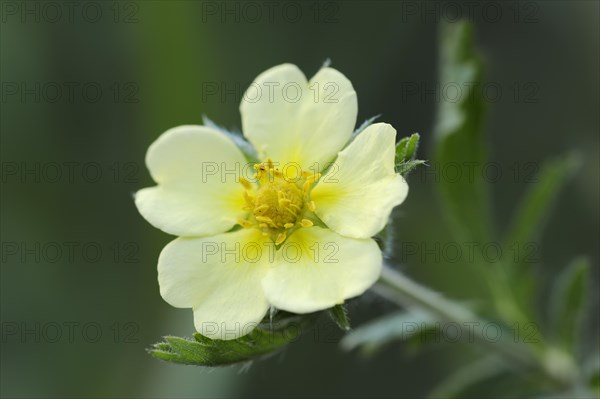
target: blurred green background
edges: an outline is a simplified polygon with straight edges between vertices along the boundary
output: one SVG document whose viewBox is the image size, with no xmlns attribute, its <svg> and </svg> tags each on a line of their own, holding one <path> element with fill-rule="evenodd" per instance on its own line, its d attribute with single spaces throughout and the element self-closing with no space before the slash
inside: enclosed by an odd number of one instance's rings
<svg viewBox="0 0 600 399">
<path fill-rule="evenodd" d="M 173 238 L 147 224 L 134 208 L 132 192 L 153 184 L 143 162 L 147 148 L 165 129 L 182 124 L 201 124 L 203 113 L 224 127 L 240 127 L 238 104 L 245 88 L 260 72 L 281 62 L 296 63 L 310 78 L 327 58 L 353 82 L 359 101 L 358 123 L 376 114 L 396 128 L 400 138 L 416 131 L 422 134 L 420 159 L 432 159 L 434 114 L 444 96 L 436 97 L 438 22 L 462 16 L 474 22 L 477 45 L 487 64 L 484 88 L 491 90 L 485 127 L 490 160 L 498 164 L 503 176 L 491 185 L 497 228 L 504 230 L 523 191 L 536 182 L 534 173 L 542 161 L 575 149 L 583 155 L 583 165 L 562 192 L 543 235 L 536 244 L 536 265 L 541 283 L 549 282 L 577 254 L 591 259 L 590 337 L 597 337 L 600 196 L 599 119 L 599 3 L 595 1 L 526 1 L 488 2 L 473 8 L 473 2 L 359 1 L 316 2 L 91 1 L 81 2 L 1 1 L 0 47 L 2 188 L 1 193 L 1 391 L 2 397 L 421 397 L 474 348 L 462 345 L 433 345 L 417 352 L 403 344 L 365 360 L 359 353 L 344 353 L 337 344 L 342 334 L 326 319 L 280 354 L 242 370 L 238 367 L 210 370 L 163 363 L 150 357 L 144 350 L 167 334 L 190 336 L 193 328 L 191 311 L 171 308 L 160 298 L 155 267 L 162 247 Z M 432 245 L 450 241 L 434 186 L 442 167 L 433 163 L 409 176 L 410 196 L 397 212 L 397 242 Z M 485 288 L 463 268 L 428 254 L 397 254 L 406 274 L 457 299 L 485 297 Z M 391 304 L 371 293 L 349 303 L 354 326 L 395 309 Z M 544 310 L 544 291 L 537 306 Z"/>
</svg>

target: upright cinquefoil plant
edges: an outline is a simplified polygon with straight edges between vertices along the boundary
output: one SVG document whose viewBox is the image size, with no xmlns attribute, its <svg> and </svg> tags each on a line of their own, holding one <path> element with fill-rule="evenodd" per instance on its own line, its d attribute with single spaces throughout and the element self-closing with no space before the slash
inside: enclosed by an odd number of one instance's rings
<svg viewBox="0 0 600 399">
<path fill-rule="evenodd" d="M 167 131 L 152 144 L 145 161 L 157 185 L 137 192 L 134 200 L 141 214 L 157 228 L 182 237 L 170 243 L 161 253 L 158 264 L 158 277 L 162 297 L 173 306 L 193 308 L 196 330 L 205 337 L 224 340 L 236 339 L 251 332 L 272 308 L 302 314 L 328 309 L 364 292 L 379 278 L 382 262 L 381 251 L 372 237 L 384 228 L 393 207 L 405 200 L 409 188 L 404 179 L 394 168 L 396 131 L 388 124 L 373 124 L 351 140 L 357 114 L 357 96 L 349 80 L 334 68 L 323 67 L 309 82 L 296 66 L 284 63 L 259 75 L 245 94 L 240 107 L 244 135 L 254 147 L 260 162 L 249 162 L 230 136 L 210 126 L 182 126 Z"/>
<path fill-rule="evenodd" d="M 278 350 L 291 341 L 324 310 L 344 331 L 350 328 L 343 301 L 360 295 L 373 286 L 376 292 L 406 309 L 360 327 L 345 336 L 341 347 L 370 353 L 393 340 L 407 340 L 440 326 L 440 322 L 468 323 L 482 355 L 460 368 L 432 392 L 433 397 L 453 397 L 479 384 L 490 384 L 509 373 L 522 393 L 589 395 L 598 380 L 598 355 L 587 355 L 577 333 L 585 302 L 587 262 L 581 258 L 568 267 L 554 289 L 551 303 L 558 318 L 537 342 L 507 339 L 490 342 L 481 331 L 486 319 L 498 320 L 500 329 L 541 320 L 532 305 L 535 288 L 534 271 L 509 260 L 493 267 L 480 258 L 476 267 L 489 284 L 490 299 L 479 316 L 463 305 L 450 301 L 398 273 L 393 267 L 384 265 L 383 252 L 393 256 L 400 249 L 385 238 L 392 209 L 403 202 L 409 190 L 404 176 L 425 162 L 415 159 L 420 137 L 416 134 L 399 140 L 393 126 L 369 120 L 356 129 L 357 97 L 350 81 L 340 72 L 325 65 L 309 81 L 295 65 L 285 64 L 273 67 L 257 77 L 245 93 L 240 107 L 243 136 L 223 129 L 205 118 L 203 126 L 182 126 L 167 131 L 152 144 L 145 159 L 156 186 L 137 191 L 134 199 L 141 214 L 154 226 L 179 237 L 166 246 L 157 262 L 161 296 L 173 306 L 193 309 L 194 340 L 169 336 L 149 350 L 158 359 L 186 364 L 216 366 L 250 361 Z M 435 134 L 437 163 L 482 164 L 486 158 L 482 127 L 484 106 L 476 91 L 466 97 L 440 106 Z M 487 186 L 477 183 L 441 182 L 438 187 L 444 212 L 457 241 L 488 240 L 497 234 L 491 229 L 492 209 Z M 539 185 L 525 197 L 504 242 L 525 241 L 538 232 L 552 198 L 576 165 L 572 156 L 549 163 L 542 171 Z M 444 25 L 441 40 L 440 81 L 461 84 L 482 81 L 483 66 L 473 48 L 470 27 L 465 23 Z M 409 334 L 398 326 L 410 319 L 420 327 Z"/>
</svg>

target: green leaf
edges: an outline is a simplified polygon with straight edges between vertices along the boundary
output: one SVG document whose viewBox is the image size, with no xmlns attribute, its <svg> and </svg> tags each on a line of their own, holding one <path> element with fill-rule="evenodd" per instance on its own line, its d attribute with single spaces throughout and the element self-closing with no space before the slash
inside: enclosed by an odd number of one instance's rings
<svg viewBox="0 0 600 399">
<path fill-rule="evenodd" d="M 289 343 L 297 339 L 304 329 L 313 324 L 317 315 L 312 315 L 289 317 L 281 322 L 262 324 L 256 328 L 250 333 L 240 338 L 232 340 L 214 340 L 197 333 L 193 335 L 195 340 L 173 336 L 166 336 L 164 341 L 155 344 L 147 351 L 154 357 L 162 360 L 181 364 L 216 367 L 230 365 L 255 360 L 273 353 L 279 350 Z"/>
<path fill-rule="evenodd" d="M 583 370 L 587 384 L 597 397 L 600 397 L 600 353 L 596 352 L 591 355 L 584 363 Z"/>
<path fill-rule="evenodd" d="M 405 176 L 415 168 L 418 166 L 427 164 L 426 163 L 426 161 L 422 160 L 412 160 L 408 161 L 399 163 L 396 164 L 396 171 L 403 176 Z"/>
<path fill-rule="evenodd" d="M 539 238 L 551 210 L 562 188 L 578 168 L 581 162 L 580 157 L 576 154 L 572 153 L 545 163 L 541 168 L 540 172 L 537 177 L 537 182 L 533 184 L 522 200 L 514 216 L 505 238 L 505 247 L 511 247 L 516 244 L 522 246 Z M 518 266 L 523 263 L 521 262 L 515 262 Z"/>
<path fill-rule="evenodd" d="M 482 63 L 474 47 L 473 40 L 472 26 L 465 22 L 442 24 L 440 33 L 440 62 L 439 81 L 440 87 L 453 85 L 460 88 L 462 95 L 456 100 L 443 99 L 438 107 L 434 135 L 436 139 L 435 160 L 436 173 L 441 174 L 439 189 L 446 215 L 457 238 L 468 240 L 488 241 L 491 237 L 491 221 L 489 188 L 482 179 L 478 178 L 477 168 L 481 168 L 487 159 L 482 131 L 484 118 L 484 101 L 481 90 L 468 89 L 474 84 L 482 83 L 483 69 Z M 460 173 L 460 177 L 447 178 L 447 173 L 450 167 Z"/>
<path fill-rule="evenodd" d="M 348 351 L 360 348 L 363 353 L 369 355 L 375 353 L 389 343 L 396 341 L 405 341 L 415 336 L 424 331 L 435 328 L 434 319 L 427 313 L 414 310 L 410 312 L 400 311 L 379 318 L 357 328 L 343 337 L 340 343 L 342 348 Z"/>
<path fill-rule="evenodd" d="M 580 158 L 577 154 L 573 153 L 545 162 L 541 167 L 536 179 L 524 196 L 515 212 L 504 239 L 504 248 L 510 249 L 512 255 L 510 260 L 503 263 L 511 289 L 523 309 L 531 316 L 535 313 L 531 298 L 535 293 L 536 278 L 535 269 L 530 265 L 538 259 L 532 259 L 535 250 L 540 247 L 537 243 L 541 237 L 545 224 L 562 189 L 578 168 L 580 164 Z"/>
<path fill-rule="evenodd" d="M 337 305 L 329 309 L 328 313 L 331 318 L 337 325 L 341 330 L 348 331 L 351 329 L 350 323 L 347 310 L 344 304 L 340 304 L 342 305 Z"/>
<path fill-rule="evenodd" d="M 600 397 L 600 371 L 597 370 L 596 373 L 591 376 L 588 381 L 589 387 L 596 396 L 596 397 Z"/>
<path fill-rule="evenodd" d="M 572 262 L 559 276 L 554 285 L 550 300 L 550 315 L 552 319 L 552 329 L 554 333 L 554 337 L 563 349 L 570 353 L 575 353 L 577 340 L 581 332 L 583 317 L 585 313 L 589 272 L 590 264 L 588 258 L 578 258 Z"/>
<path fill-rule="evenodd" d="M 395 167 L 397 172 L 403 176 L 406 176 L 411 171 L 418 166 L 426 164 L 425 160 L 415 160 L 419 144 L 420 136 L 417 132 L 410 136 L 402 139 L 396 144 L 395 157 Z"/>
<path fill-rule="evenodd" d="M 418 148 L 420 137 L 419 133 L 415 133 L 410 136 L 402 138 L 396 145 L 395 158 L 395 163 L 398 164 L 403 162 L 407 162 L 412 160 L 416 157 L 416 153 Z"/>
<path fill-rule="evenodd" d="M 448 399 L 461 397 L 465 390 L 473 386 L 484 382 L 501 374 L 506 370 L 506 365 L 494 356 L 489 356 L 475 361 L 459 368 L 444 379 L 427 395 L 431 398 L 444 398 Z"/>
</svg>

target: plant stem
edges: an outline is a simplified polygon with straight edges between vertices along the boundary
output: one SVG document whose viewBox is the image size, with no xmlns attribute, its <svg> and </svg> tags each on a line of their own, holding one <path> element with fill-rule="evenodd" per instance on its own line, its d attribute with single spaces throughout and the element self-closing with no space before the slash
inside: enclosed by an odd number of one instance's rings
<svg viewBox="0 0 600 399">
<path fill-rule="evenodd" d="M 479 317 L 468 309 L 415 282 L 389 267 L 384 265 L 380 279 L 375 287 L 377 293 L 394 302 L 409 309 L 415 307 L 430 314 L 440 321 L 459 324 L 459 328 L 467 327 L 469 332 L 469 342 L 476 342 L 483 345 L 486 349 L 496 352 L 516 367 L 528 369 L 541 367 L 534 353 L 528 345 L 511 340 L 505 330 L 498 330 L 499 326 L 493 323 L 493 329 L 489 328 L 492 323 Z M 552 379 L 556 379 L 556 375 L 551 375 Z M 545 368 L 541 368 L 545 373 Z"/>
</svg>

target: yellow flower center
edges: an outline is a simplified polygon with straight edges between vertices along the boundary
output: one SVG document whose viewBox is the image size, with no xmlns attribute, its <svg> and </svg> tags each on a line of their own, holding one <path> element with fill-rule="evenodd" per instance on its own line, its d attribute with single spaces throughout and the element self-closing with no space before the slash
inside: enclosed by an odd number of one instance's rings
<svg viewBox="0 0 600 399">
<path fill-rule="evenodd" d="M 293 183 L 286 181 L 283 177 L 275 176 L 272 180 L 263 184 L 258 190 L 256 194 L 253 214 L 257 221 L 265 223 L 269 227 L 279 229 L 285 228 L 285 225 L 290 223 L 295 224 L 303 209 L 304 201 L 301 190 Z"/>
<path fill-rule="evenodd" d="M 301 227 L 311 227 L 314 223 L 306 217 L 310 212 L 314 212 L 315 208 L 314 202 L 310 201 L 309 194 L 313 183 L 319 178 L 320 174 L 305 173 L 294 178 L 287 177 L 273 166 L 273 162 L 269 161 L 253 166 L 256 171 L 254 177 L 259 184 L 258 189 L 245 178 L 240 177 L 240 181 L 246 190 L 244 194 L 246 205 L 244 209 L 250 211 L 248 219 L 238 221 L 241 226 L 249 228 L 255 227 L 261 229 L 264 236 L 271 236 L 277 245 L 281 244 L 286 238 L 289 232 Z"/>
</svg>

